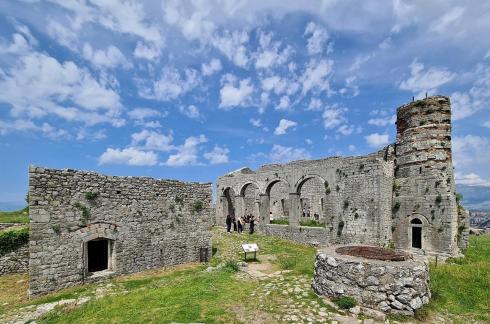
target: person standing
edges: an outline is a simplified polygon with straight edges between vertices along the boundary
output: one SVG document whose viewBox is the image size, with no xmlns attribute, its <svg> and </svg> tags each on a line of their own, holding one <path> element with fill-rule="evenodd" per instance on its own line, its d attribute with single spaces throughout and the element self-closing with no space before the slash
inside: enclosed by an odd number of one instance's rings
<svg viewBox="0 0 490 324">
<path fill-rule="evenodd" d="M 238 225 L 237 223 L 238 228 L 238 232 L 240 235 L 243 231 L 243 227 L 244 221 L 242 217 L 241 216 L 238 220 Z"/>
<path fill-rule="evenodd" d="M 255 217 L 252 215 L 250 219 L 250 234 L 253 234 L 254 232 L 255 221 Z"/>
<path fill-rule="evenodd" d="M 230 233 L 232 221 L 231 215 L 230 217 L 229 213 L 226 218 L 226 220 L 227 232 Z"/>
<path fill-rule="evenodd" d="M 233 227 L 233 231 L 236 232 L 237 230 L 237 223 L 235 215 L 233 215 L 232 218 Z"/>
</svg>

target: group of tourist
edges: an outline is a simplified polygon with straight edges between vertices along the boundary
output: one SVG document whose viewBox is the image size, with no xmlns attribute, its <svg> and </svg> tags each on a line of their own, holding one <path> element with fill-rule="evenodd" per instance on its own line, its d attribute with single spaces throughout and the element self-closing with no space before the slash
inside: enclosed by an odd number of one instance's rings
<svg viewBox="0 0 490 324">
<path fill-rule="evenodd" d="M 228 214 L 226 218 L 226 222 L 227 230 L 228 233 L 231 233 L 231 227 L 233 224 L 233 231 L 235 232 L 242 233 L 243 231 L 244 226 L 247 222 L 249 225 L 249 230 L 250 234 L 253 234 L 256 220 L 254 215 L 250 214 L 243 217 L 243 216 L 238 218 L 238 221 L 235 216 L 236 215 L 230 215 Z"/>
</svg>

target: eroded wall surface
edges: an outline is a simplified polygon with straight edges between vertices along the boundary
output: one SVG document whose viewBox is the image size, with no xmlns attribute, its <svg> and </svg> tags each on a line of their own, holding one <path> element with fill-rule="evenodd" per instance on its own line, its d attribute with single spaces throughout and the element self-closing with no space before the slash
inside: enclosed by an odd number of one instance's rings
<svg viewBox="0 0 490 324">
<path fill-rule="evenodd" d="M 107 239 L 112 243 L 111 267 L 104 275 L 115 275 L 136 272 L 157 267 L 199 261 L 202 248 L 207 249 L 208 257 L 211 253 L 211 183 L 187 183 L 170 180 L 159 180 L 143 177 L 124 177 L 108 176 L 95 173 L 71 170 L 56 170 L 37 167 L 29 167 L 29 202 L 31 223 L 29 275 L 30 279 L 30 293 L 35 295 L 97 279 L 87 271 L 87 242 L 96 239 Z"/>
</svg>

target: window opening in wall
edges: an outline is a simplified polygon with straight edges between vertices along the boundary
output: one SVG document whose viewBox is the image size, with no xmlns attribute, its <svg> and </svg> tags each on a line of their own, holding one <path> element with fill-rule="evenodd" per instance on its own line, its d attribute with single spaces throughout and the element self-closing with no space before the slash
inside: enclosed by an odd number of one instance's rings
<svg viewBox="0 0 490 324">
<path fill-rule="evenodd" d="M 422 247 L 422 223 L 420 219 L 416 218 L 411 221 L 412 242 L 412 248 L 416 248 L 421 249 Z"/>
<path fill-rule="evenodd" d="M 87 242 L 87 269 L 88 273 L 101 271 L 106 270 L 110 270 L 111 266 L 110 264 L 111 248 L 111 244 L 110 240 L 106 239 L 95 239 Z"/>
</svg>

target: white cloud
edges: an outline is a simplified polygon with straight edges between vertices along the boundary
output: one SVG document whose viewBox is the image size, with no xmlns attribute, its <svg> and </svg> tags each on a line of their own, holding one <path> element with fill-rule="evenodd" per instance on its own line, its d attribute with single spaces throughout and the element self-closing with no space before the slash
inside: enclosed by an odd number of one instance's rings
<svg viewBox="0 0 490 324">
<path fill-rule="evenodd" d="M 396 115 L 392 115 L 391 117 L 389 116 L 380 117 L 372 118 L 368 120 L 368 124 L 381 127 L 384 127 L 388 125 L 394 125 L 396 121 Z"/>
<path fill-rule="evenodd" d="M 91 44 L 85 43 L 83 50 L 83 55 L 85 59 L 91 61 L 95 65 L 100 67 L 111 68 L 116 68 L 119 66 L 126 69 L 130 68 L 132 65 L 126 58 L 122 52 L 115 46 L 111 45 L 105 50 L 93 50 Z"/>
<path fill-rule="evenodd" d="M 17 54 L 18 55 L 27 53 L 31 50 L 31 46 L 25 36 L 19 33 L 14 33 L 12 36 L 12 43 L 8 44 L 4 44 L 0 43 L 0 54 L 5 53 L 13 54 Z"/>
<path fill-rule="evenodd" d="M 115 91 L 98 81 L 85 69 L 80 68 L 71 61 L 60 63 L 55 59 L 44 54 L 34 52 L 19 59 L 17 63 L 8 71 L 0 75 L 0 101 L 11 105 L 11 115 L 16 116 L 24 115 L 30 118 L 42 117 L 48 115 L 54 115 L 69 121 L 80 121 L 90 125 L 98 123 L 109 122 L 116 126 L 124 125 L 124 121 L 119 118 L 122 108 L 119 95 Z"/>
<path fill-rule="evenodd" d="M 281 78 L 277 76 L 271 76 L 261 80 L 262 85 L 262 89 L 269 92 L 273 90 L 276 95 L 279 95 L 283 93 L 287 90 L 288 84 L 287 80 Z"/>
<path fill-rule="evenodd" d="M 172 133 L 165 135 L 154 131 L 150 131 L 145 129 L 138 133 L 134 133 L 131 135 L 132 141 L 131 146 L 140 149 L 161 151 L 165 152 L 174 149 L 174 147 L 172 144 L 173 138 Z"/>
<path fill-rule="evenodd" d="M 234 77 L 230 77 L 225 82 L 220 91 L 220 103 L 219 107 L 224 109 L 231 108 L 237 106 L 241 106 L 245 105 L 250 101 L 250 97 L 253 92 L 254 88 L 251 83 L 250 79 L 245 79 L 240 81 L 236 87 L 236 81 Z"/>
<path fill-rule="evenodd" d="M 218 59 L 213 59 L 208 63 L 203 63 L 201 68 L 202 70 L 202 74 L 206 76 L 212 75 L 222 69 L 222 65 L 220 60 Z"/>
<path fill-rule="evenodd" d="M 215 145 L 212 151 L 208 152 L 205 152 L 203 156 L 204 156 L 205 159 L 209 160 L 209 163 L 213 165 L 216 164 L 221 164 L 228 163 L 229 161 L 228 155 L 229 153 L 229 149 L 225 147 L 220 147 L 216 145 Z"/>
<path fill-rule="evenodd" d="M 455 179 L 456 183 L 464 185 L 475 186 L 490 186 L 490 180 L 487 180 L 483 179 L 478 175 L 474 173 L 464 174 L 463 174 L 456 172 L 455 175 Z"/>
<path fill-rule="evenodd" d="M 36 132 L 40 133 L 44 137 L 54 140 L 65 139 L 70 137 L 67 131 L 62 129 L 58 129 L 45 122 L 41 125 L 37 125 L 33 122 L 29 120 L 18 119 L 11 121 L 4 121 L 0 120 L 0 135 L 4 135 L 13 132 L 27 132 L 31 133 Z"/>
<path fill-rule="evenodd" d="M 387 134 L 382 134 L 375 133 L 365 136 L 366 143 L 371 147 L 376 148 L 378 148 L 389 144 L 389 135 Z"/>
<path fill-rule="evenodd" d="M 200 113 L 199 108 L 193 105 L 190 105 L 186 107 L 184 106 L 180 106 L 179 109 L 180 112 L 189 118 L 193 119 L 197 119 L 201 118 L 201 114 Z"/>
<path fill-rule="evenodd" d="M 175 99 L 196 87 L 200 81 L 196 70 L 192 69 L 185 69 L 182 74 L 176 68 L 164 68 L 161 75 L 160 79 L 154 82 L 150 87 L 146 87 L 140 84 L 139 95 L 145 98 L 161 100 L 162 101 L 169 101 Z"/>
<path fill-rule="evenodd" d="M 150 151 L 146 152 L 133 148 L 117 149 L 107 148 L 105 152 L 99 157 L 99 165 L 110 164 L 114 164 L 136 166 L 151 166 L 157 164 L 157 156 L 154 152 Z"/>
<path fill-rule="evenodd" d="M 452 29 L 456 28 L 457 24 L 461 19 L 462 15 L 465 13 L 466 9 L 462 7 L 453 7 L 447 12 L 438 19 L 431 24 L 429 28 L 429 31 L 440 33 L 443 33 L 447 31 L 448 27 L 452 28 Z"/>
<path fill-rule="evenodd" d="M 203 135 L 198 136 L 200 137 L 188 137 L 185 141 L 183 145 L 177 147 L 177 153 L 170 155 L 168 159 L 165 164 L 171 166 L 198 165 L 198 153 L 200 144 L 207 142 L 207 138 Z"/>
<path fill-rule="evenodd" d="M 54 39 L 60 44 L 72 50 L 76 50 L 77 34 L 73 29 L 69 28 L 65 25 L 55 20 L 50 20 L 47 26 L 47 33 L 50 37 Z"/>
<path fill-rule="evenodd" d="M 323 106 L 322 101 L 316 98 L 311 98 L 310 102 L 306 110 L 311 111 L 321 111 L 323 110 Z"/>
<path fill-rule="evenodd" d="M 329 36 L 326 30 L 320 26 L 311 21 L 306 27 L 304 34 L 306 36 L 310 36 L 307 41 L 307 49 L 309 54 L 312 55 L 320 53 L 325 50 L 325 45 L 329 38 Z M 328 53 L 328 49 L 326 52 Z"/>
<path fill-rule="evenodd" d="M 346 108 L 339 107 L 335 105 L 331 106 L 327 106 L 324 111 L 322 115 L 323 120 L 325 129 L 332 129 L 339 126 L 344 123 L 346 119 L 344 115 L 347 110 Z"/>
<path fill-rule="evenodd" d="M 161 49 L 159 45 L 152 43 L 146 43 L 139 41 L 138 41 L 136 46 L 133 52 L 133 54 L 135 58 L 145 59 L 150 61 L 154 61 L 158 59 L 159 58 L 161 53 Z"/>
<path fill-rule="evenodd" d="M 345 125 L 341 125 L 337 130 L 339 133 L 346 136 L 352 134 L 355 130 L 355 126 L 351 125 L 343 124 Z"/>
<path fill-rule="evenodd" d="M 230 32 L 225 30 L 221 36 L 217 35 L 213 38 L 212 43 L 215 47 L 221 51 L 226 57 L 236 65 L 240 67 L 246 67 L 249 60 L 246 47 L 245 47 L 249 40 L 248 32 L 244 31 L 236 31 Z"/>
<path fill-rule="evenodd" d="M 310 60 L 307 65 L 304 73 L 301 77 L 300 80 L 302 84 L 302 93 L 305 94 L 310 91 L 314 91 L 318 92 L 325 91 L 329 94 L 331 93 L 330 87 L 329 78 L 333 70 L 333 61 L 328 59 L 323 59 L 319 61 L 314 60 Z"/>
<path fill-rule="evenodd" d="M 453 80 L 456 75 L 445 68 L 441 68 L 433 67 L 426 70 L 423 64 L 418 62 L 415 59 L 410 65 L 410 77 L 406 80 L 402 81 L 400 85 L 400 89 L 405 90 L 411 91 L 417 94 L 418 97 L 422 97 L 426 91 L 429 94 L 434 94 L 438 87 L 447 83 Z"/>
<path fill-rule="evenodd" d="M 289 128 L 298 126 L 297 125 L 297 122 L 285 119 L 281 119 L 278 126 L 275 129 L 274 134 L 277 135 L 282 135 L 286 133 Z"/>
<path fill-rule="evenodd" d="M 256 58 L 255 65 L 256 69 L 269 69 L 275 66 L 280 65 L 285 63 L 292 52 L 291 48 L 287 47 L 281 51 L 280 49 L 281 43 L 272 41 L 272 33 L 267 33 L 261 32 L 259 36 L 259 41 L 260 47 L 257 53 L 255 54 Z"/>
<path fill-rule="evenodd" d="M 280 145 L 273 145 L 269 157 L 272 162 L 279 163 L 284 163 L 295 160 L 310 159 L 311 156 L 305 149 L 301 148 L 288 147 Z"/>
<path fill-rule="evenodd" d="M 262 123 L 260 119 L 254 119 L 252 118 L 248 121 L 255 127 L 262 127 Z"/>
<path fill-rule="evenodd" d="M 161 117 L 163 114 L 159 111 L 154 109 L 148 108 L 135 108 L 127 113 L 129 117 L 130 118 L 136 120 L 143 120 L 148 118 Z"/>
<path fill-rule="evenodd" d="M 280 99 L 279 105 L 278 105 L 274 108 L 277 110 L 283 110 L 281 111 L 288 110 L 290 107 L 290 101 L 288 96 L 282 96 Z"/>
<path fill-rule="evenodd" d="M 311 139 L 307 138 L 306 140 L 305 138 L 305 143 L 309 145 L 313 144 L 313 141 Z"/>
<path fill-rule="evenodd" d="M 451 94 L 451 100 L 452 106 L 453 120 L 458 120 L 466 118 L 483 109 L 490 107 L 490 66 L 484 63 L 480 63 L 471 75 L 475 80 L 468 91 L 458 91 Z"/>
<path fill-rule="evenodd" d="M 454 165 L 459 168 L 462 167 L 474 167 L 479 164 L 481 165 L 490 162 L 490 141 L 486 137 L 474 135 L 467 135 L 463 136 L 457 136 L 453 137 L 452 142 L 452 148 L 454 159 Z"/>
</svg>

